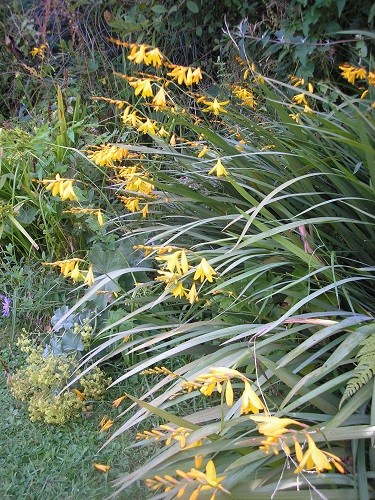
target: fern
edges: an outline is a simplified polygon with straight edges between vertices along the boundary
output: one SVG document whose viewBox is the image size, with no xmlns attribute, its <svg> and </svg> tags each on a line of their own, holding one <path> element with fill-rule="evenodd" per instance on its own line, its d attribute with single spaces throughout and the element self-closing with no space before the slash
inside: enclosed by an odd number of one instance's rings
<svg viewBox="0 0 375 500">
<path fill-rule="evenodd" d="M 352 396 L 375 375 L 375 334 L 370 334 L 362 343 L 362 347 L 359 351 L 356 357 L 358 361 L 358 365 L 355 369 L 355 376 L 348 381 L 345 391 L 340 402 L 340 408 L 346 400 Z"/>
</svg>

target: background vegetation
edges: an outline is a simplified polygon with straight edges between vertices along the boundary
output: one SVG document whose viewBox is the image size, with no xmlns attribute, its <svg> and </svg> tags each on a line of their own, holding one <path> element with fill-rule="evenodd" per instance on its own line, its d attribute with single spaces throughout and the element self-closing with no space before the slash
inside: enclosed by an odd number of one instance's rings
<svg viewBox="0 0 375 500">
<path fill-rule="evenodd" d="M 371 2 L 239 2 L 232 0 L 207 4 L 201 0 L 176 2 L 46 1 L 15 2 L 0 8 L 4 53 L 1 60 L 0 205 L 2 336 L 0 358 L 11 392 L 27 406 L 15 404 L 4 386 L 1 397 L 9 409 L 6 451 L 15 443 L 17 461 L 7 477 L 3 493 L 13 499 L 21 473 L 29 496 L 40 489 L 32 459 L 22 463 L 18 427 L 25 433 L 43 433 L 46 423 L 26 423 L 23 411 L 28 407 L 32 419 L 50 421 L 51 408 L 59 408 L 59 440 L 67 444 L 64 466 L 85 472 L 66 476 L 60 492 L 46 475 L 42 488 L 48 498 L 58 494 L 79 496 L 83 488 L 97 488 L 97 476 L 116 478 L 115 491 L 127 499 L 131 491 L 144 496 L 144 484 L 160 498 L 208 496 L 240 498 L 251 490 L 258 497 L 369 498 L 373 495 L 374 379 L 374 118 L 373 22 L 375 9 Z M 39 448 L 41 454 L 54 453 L 56 432 L 48 430 Z M 113 379 L 111 396 L 97 404 L 105 383 L 97 364 Z M 98 461 L 92 458 L 107 433 L 112 434 Z M 121 410 L 110 409 L 111 401 L 121 396 Z M 102 481 L 98 498 L 112 490 Z M 35 394 L 43 392 L 35 418 Z M 85 384 L 85 377 L 93 377 L 94 393 Z M 68 411 L 60 401 L 72 401 Z"/>
</svg>

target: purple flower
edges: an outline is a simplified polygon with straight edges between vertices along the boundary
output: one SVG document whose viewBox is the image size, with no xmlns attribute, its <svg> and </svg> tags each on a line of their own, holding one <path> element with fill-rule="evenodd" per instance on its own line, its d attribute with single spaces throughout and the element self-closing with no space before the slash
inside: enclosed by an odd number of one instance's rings
<svg viewBox="0 0 375 500">
<path fill-rule="evenodd" d="M 2 302 L 2 318 L 9 317 L 10 313 L 11 300 L 8 296 L 0 294 L 0 298 Z"/>
</svg>

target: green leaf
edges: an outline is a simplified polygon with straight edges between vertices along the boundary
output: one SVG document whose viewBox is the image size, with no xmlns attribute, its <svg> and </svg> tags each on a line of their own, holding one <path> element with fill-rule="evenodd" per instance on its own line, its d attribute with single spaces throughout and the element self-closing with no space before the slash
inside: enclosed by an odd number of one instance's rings
<svg viewBox="0 0 375 500">
<path fill-rule="evenodd" d="M 169 11 L 168 10 L 168 9 L 162 5 L 160 4 L 156 5 L 154 5 L 151 9 L 154 13 L 159 14 L 163 14 Z"/>
<path fill-rule="evenodd" d="M 340 17 L 344 8 L 346 4 L 346 0 L 337 0 L 337 7 L 338 13 L 338 17 Z"/>
<path fill-rule="evenodd" d="M 187 0 L 186 5 L 189 10 L 193 13 L 197 14 L 199 12 L 199 8 L 197 4 L 193 1 L 191 0 Z"/>
</svg>

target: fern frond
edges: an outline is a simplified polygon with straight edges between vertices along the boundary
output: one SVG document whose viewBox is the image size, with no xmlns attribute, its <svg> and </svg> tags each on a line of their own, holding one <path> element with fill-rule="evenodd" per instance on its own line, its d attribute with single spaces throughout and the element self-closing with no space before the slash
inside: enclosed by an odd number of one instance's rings
<svg viewBox="0 0 375 500">
<path fill-rule="evenodd" d="M 362 347 L 359 351 L 356 357 L 358 364 L 354 371 L 355 375 L 348 382 L 344 393 L 340 402 L 340 408 L 346 400 L 352 396 L 375 375 L 375 332 L 369 335 L 362 343 Z"/>
</svg>

